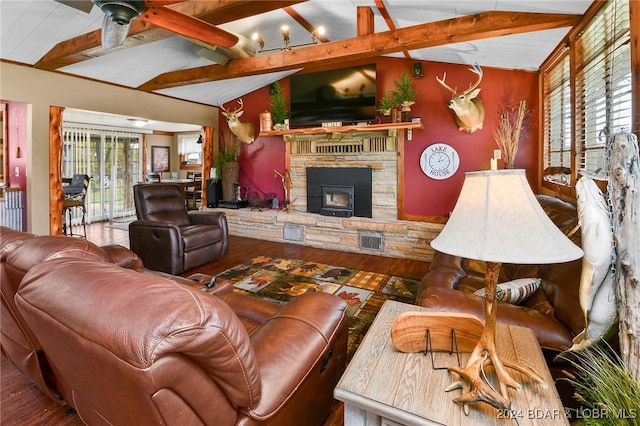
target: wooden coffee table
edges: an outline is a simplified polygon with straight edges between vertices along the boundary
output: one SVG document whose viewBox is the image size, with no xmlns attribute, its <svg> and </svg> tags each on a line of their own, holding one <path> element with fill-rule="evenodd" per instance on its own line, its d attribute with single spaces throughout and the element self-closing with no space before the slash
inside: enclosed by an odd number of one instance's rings
<svg viewBox="0 0 640 426">
<path fill-rule="evenodd" d="M 430 356 L 419 353 L 400 353 L 393 348 L 390 330 L 394 319 L 402 312 L 415 311 L 428 311 L 427 308 L 386 300 L 334 391 L 335 398 L 345 403 L 344 426 L 359 425 L 482 425 L 487 424 L 510 425 L 568 425 L 564 409 L 532 329 L 516 326 L 497 324 L 496 344 L 501 357 L 533 367 L 549 385 L 547 390 L 514 370 L 510 371 L 523 388 L 520 393 L 510 388 L 509 395 L 512 403 L 510 410 L 498 410 L 484 403 L 470 403 L 469 415 L 465 416 L 462 407 L 451 400 L 462 393 L 460 389 L 445 393 L 445 389 L 453 380 L 453 374 L 445 370 L 433 370 Z M 456 356 L 438 352 L 435 356 L 436 368 L 457 364 Z M 490 367 L 487 372 L 495 387 L 496 382 L 493 371 Z M 469 354 L 462 353 L 460 363 L 464 366 Z"/>
</svg>

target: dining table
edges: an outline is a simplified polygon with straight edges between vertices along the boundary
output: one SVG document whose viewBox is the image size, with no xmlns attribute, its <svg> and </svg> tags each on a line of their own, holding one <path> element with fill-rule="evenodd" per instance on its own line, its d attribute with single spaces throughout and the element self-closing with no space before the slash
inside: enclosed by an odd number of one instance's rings
<svg viewBox="0 0 640 426">
<path fill-rule="evenodd" d="M 181 192 L 183 200 L 185 200 L 185 193 L 187 189 L 187 188 L 194 187 L 194 179 L 180 178 L 176 179 L 162 179 L 160 183 L 164 184 L 169 183 L 174 183 L 179 185 L 180 187 Z"/>
</svg>

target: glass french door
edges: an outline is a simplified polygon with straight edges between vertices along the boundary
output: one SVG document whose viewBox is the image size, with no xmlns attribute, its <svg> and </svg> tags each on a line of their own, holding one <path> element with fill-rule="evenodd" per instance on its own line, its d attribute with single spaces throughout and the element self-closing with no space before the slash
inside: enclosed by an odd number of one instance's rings
<svg viewBox="0 0 640 426">
<path fill-rule="evenodd" d="M 63 146 L 62 171 L 63 177 L 70 177 L 74 174 L 88 174 L 91 178 L 86 198 L 87 222 L 111 220 L 135 215 L 132 188 L 140 179 L 142 158 L 142 134 L 111 130 L 65 127 L 63 131 Z"/>
</svg>

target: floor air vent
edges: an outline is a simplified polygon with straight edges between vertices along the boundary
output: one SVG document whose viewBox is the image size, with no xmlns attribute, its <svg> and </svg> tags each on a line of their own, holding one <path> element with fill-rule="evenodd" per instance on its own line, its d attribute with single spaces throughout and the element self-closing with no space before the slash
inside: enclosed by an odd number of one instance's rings
<svg viewBox="0 0 640 426">
<path fill-rule="evenodd" d="M 381 235 L 373 234 L 359 234 L 359 242 L 360 248 L 370 250 L 379 251 L 383 251 L 383 238 Z"/>
</svg>

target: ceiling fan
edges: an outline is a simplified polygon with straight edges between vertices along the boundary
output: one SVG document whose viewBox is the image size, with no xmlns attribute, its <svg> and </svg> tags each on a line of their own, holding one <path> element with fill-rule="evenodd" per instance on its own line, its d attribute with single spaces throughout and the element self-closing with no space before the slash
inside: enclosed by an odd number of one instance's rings
<svg viewBox="0 0 640 426">
<path fill-rule="evenodd" d="M 94 5 L 98 6 L 105 14 L 102 27 L 102 46 L 107 49 L 122 45 L 128 34 L 131 20 L 138 18 L 179 35 L 192 39 L 210 46 L 218 46 L 228 48 L 232 47 L 238 43 L 239 38 L 234 34 L 221 29 L 214 25 L 195 17 L 167 7 L 169 5 L 183 2 L 187 0 L 55 0 L 88 13 Z"/>
</svg>

